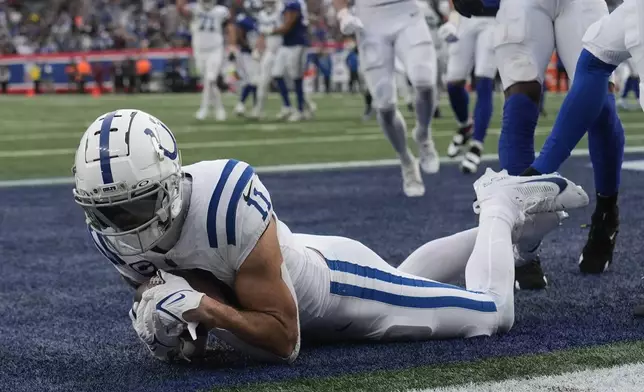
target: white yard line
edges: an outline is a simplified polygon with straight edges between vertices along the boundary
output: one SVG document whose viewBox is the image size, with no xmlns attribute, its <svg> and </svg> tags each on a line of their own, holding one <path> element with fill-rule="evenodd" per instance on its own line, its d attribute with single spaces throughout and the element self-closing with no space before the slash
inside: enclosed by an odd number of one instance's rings
<svg viewBox="0 0 644 392">
<path fill-rule="evenodd" d="M 331 170 L 343 169 L 395 166 L 400 162 L 395 159 L 385 159 L 381 160 L 353 161 L 318 163 L 259 166 L 254 169 L 259 173 L 282 173 Z M 0 181 L 0 188 L 27 186 L 40 186 L 66 184 L 72 184 L 74 180 L 70 177 L 56 177 L 52 178 L 30 179 Z M 633 146 L 631 147 L 625 147 L 625 153 L 644 153 L 644 146 Z M 572 151 L 572 156 L 583 157 L 588 156 L 588 149 L 576 149 Z M 485 154 L 480 158 L 486 162 L 498 160 L 498 154 Z M 440 161 L 445 164 L 461 162 L 459 159 L 452 159 L 445 157 L 441 157 Z"/>
<path fill-rule="evenodd" d="M 574 372 L 553 376 L 543 376 L 526 379 L 507 380 L 498 382 L 478 383 L 471 383 L 460 386 L 421 390 L 412 390 L 416 392 L 532 392 L 538 391 L 553 392 L 637 392 L 643 391 L 642 376 L 644 369 L 644 364 L 639 363 L 605 368 Z"/>
</svg>

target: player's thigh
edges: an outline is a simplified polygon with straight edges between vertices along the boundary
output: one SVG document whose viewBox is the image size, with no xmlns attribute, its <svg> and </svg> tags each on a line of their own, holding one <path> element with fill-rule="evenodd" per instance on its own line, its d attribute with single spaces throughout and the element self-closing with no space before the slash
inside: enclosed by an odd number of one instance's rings
<svg viewBox="0 0 644 392">
<path fill-rule="evenodd" d="M 383 109 L 393 108 L 396 103 L 394 76 L 394 65 L 395 59 L 393 42 L 386 36 L 364 33 L 359 37 L 359 60 L 361 69 L 368 88 L 372 95 L 374 108 Z"/>
<path fill-rule="evenodd" d="M 195 67 L 197 72 L 199 76 L 203 77 L 207 68 L 207 54 L 194 51 L 194 55 Z"/>
<path fill-rule="evenodd" d="M 288 50 L 284 47 L 280 47 L 276 53 L 273 62 L 271 73 L 273 77 L 284 77 L 286 73 L 286 67 L 288 54 Z"/>
<path fill-rule="evenodd" d="M 477 37 L 475 53 L 475 68 L 474 72 L 477 77 L 494 78 L 496 75 L 497 68 L 494 47 L 494 35 L 495 25 L 493 22 L 482 27 Z"/>
<path fill-rule="evenodd" d="M 223 64 L 224 56 L 223 50 L 215 50 L 208 54 L 206 61 L 206 68 L 204 72 L 204 79 L 208 81 L 215 81 L 220 73 Z"/>
<path fill-rule="evenodd" d="M 476 38 L 472 31 L 467 31 L 461 36 L 459 36 L 459 40 L 448 45 L 448 49 L 449 53 L 447 63 L 447 74 L 446 78 L 447 82 L 462 81 L 468 78 L 474 64 L 474 54 Z"/>
<path fill-rule="evenodd" d="M 398 32 L 395 37 L 394 45 L 396 57 L 399 57 L 405 68 L 408 77 L 414 87 L 431 87 L 435 86 L 437 78 L 437 63 L 436 52 L 429 28 L 423 18 L 414 18 L 411 23 Z"/>
<path fill-rule="evenodd" d="M 343 333 L 343 337 L 362 338 L 381 340 L 406 340 L 465 337 L 494 334 L 497 329 L 498 315 L 495 303 L 489 295 L 470 291 L 463 288 L 429 280 L 399 271 L 390 265 L 369 248 L 357 241 L 339 237 L 327 237 L 323 253 L 330 270 L 330 282 L 332 301 L 329 322 L 337 324 L 351 324 Z"/>
<path fill-rule="evenodd" d="M 306 67 L 306 57 L 307 55 L 305 46 L 295 46 L 291 47 L 288 47 L 288 51 L 287 72 L 290 78 L 295 79 L 302 79 L 304 75 Z"/>
<path fill-rule="evenodd" d="M 554 47 L 553 17 L 548 10 L 542 8 L 537 0 L 514 0 L 510 1 L 502 1 L 496 18 L 497 22 L 494 33 L 495 56 L 504 90 L 517 83 L 524 82 L 536 81 L 543 83 L 545 72 L 550 60 Z"/>
<path fill-rule="evenodd" d="M 637 20 L 637 9 L 636 0 L 627 0 L 611 13 L 604 16 L 592 23 L 583 36 L 582 41 L 583 47 L 601 60 L 609 64 L 618 65 L 630 57 L 629 49 L 641 46 L 641 41 L 638 26 L 641 22 Z"/>
<path fill-rule="evenodd" d="M 563 7 L 557 16 L 554 24 L 555 32 L 555 39 L 557 51 L 571 80 L 574 80 L 574 74 L 577 62 L 583 46 L 582 41 L 584 35 L 591 25 L 609 14 L 605 0 L 569 0 L 562 3 Z"/>
</svg>

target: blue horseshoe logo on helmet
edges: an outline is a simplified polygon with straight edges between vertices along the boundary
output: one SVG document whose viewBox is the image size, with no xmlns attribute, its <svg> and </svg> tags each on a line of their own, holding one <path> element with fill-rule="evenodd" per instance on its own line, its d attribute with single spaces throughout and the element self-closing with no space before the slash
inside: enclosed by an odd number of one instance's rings
<svg viewBox="0 0 644 392">
<path fill-rule="evenodd" d="M 171 131 L 161 121 L 155 120 L 151 118 L 151 121 L 156 124 L 159 125 L 168 132 L 173 142 L 174 147 L 174 151 L 171 152 L 161 145 L 160 140 L 156 136 L 153 131 L 148 128 L 145 129 L 144 134 L 148 135 L 156 140 L 160 149 L 163 150 L 164 155 L 170 159 L 175 160 L 178 155 L 178 150 L 176 141 Z"/>
</svg>

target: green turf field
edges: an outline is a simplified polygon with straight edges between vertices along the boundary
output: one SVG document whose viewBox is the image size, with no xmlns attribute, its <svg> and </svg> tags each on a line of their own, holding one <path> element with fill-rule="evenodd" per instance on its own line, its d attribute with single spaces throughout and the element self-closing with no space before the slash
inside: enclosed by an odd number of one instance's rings
<svg viewBox="0 0 644 392">
<path fill-rule="evenodd" d="M 42 96 L 32 98 L 16 97 L 0 97 L 0 180 L 69 176 L 77 143 L 87 126 L 102 113 L 121 108 L 134 108 L 144 110 L 162 119 L 176 134 L 185 163 L 214 158 L 231 157 L 247 161 L 255 166 L 302 163 L 348 161 L 393 158 L 394 154 L 374 120 L 364 123 L 361 118 L 363 107 L 361 95 L 316 95 L 318 109 L 315 120 L 293 124 L 277 121 L 272 118 L 278 107 L 277 100 L 270 101 L 266 120 L 260 123 L 234 117 L 230 109 L 228 122 L 218 123 L 213 120 L 199 122 L 193 118 L 199 103 L 199 95 L 146 95 L 118 96 L 108 95 L 97 98 L 76 95 Z M 443 99 L 441 105 L 444 115 L 433 123 L 434 138 L 442 155 L 451 138 L 455 125 L 447 100 Z M 623 112 L 622 116 L 629 146 L 644 145 L 644 115 L 640 112 Z M 562 99 L 560 95 L 550 94 L 546 102 L 548 117 L 541 119 L 537 133 L 537 148 L 541 145 L 553 122 Z M 486 143 L 486 153 L 495 153 L 498 139 L 502 98 L 499 94 L 495 103 L 496 114 L 492 121 L 490 135 Z M 405 112 L 410 129 L 414 123 L 412 114 Z M 227 107 L 232 108 L 235 97 L 228 96 Z"/>
</svg>

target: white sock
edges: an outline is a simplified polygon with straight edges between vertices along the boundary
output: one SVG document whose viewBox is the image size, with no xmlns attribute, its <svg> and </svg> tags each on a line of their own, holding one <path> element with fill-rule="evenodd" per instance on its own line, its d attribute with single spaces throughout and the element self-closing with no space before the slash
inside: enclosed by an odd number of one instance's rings
<svg viewBox="0 0 644 392">
<path fill-rule="evenodd" d="M 407 130 L 405 120 L 399 110 L 393 108 L 384 110 L 378 108 L 377 115 L 378 121 L 382 129 L 397 153 L 398 154 L 402 164 L 409 165 L 413 160 L 413 156 L 407 145 Z"/>
<path fill-rule="evenodd" d="M 478 233 L 472 254 L 467 264 L 465 271 L 466 287 L 470 290 L 486 293 L 494 299 L 501 319 L 507 321 L 500 324 L 512 326 L 514 318 L 514 260 L 512 240 L 512 231 L 520 212 L 513 206 L 501 202 L 504 200 L 491 199 L 483 204 L 481 208 Z"/>
<path fill-rule="evenodd" d="M 211 83 L 206 81 L 205 81 L 203 86 L 201 98 L 201 103 L 200 110 L 207 110 L 209 106 L 211 99 Z"/>
</svg>

